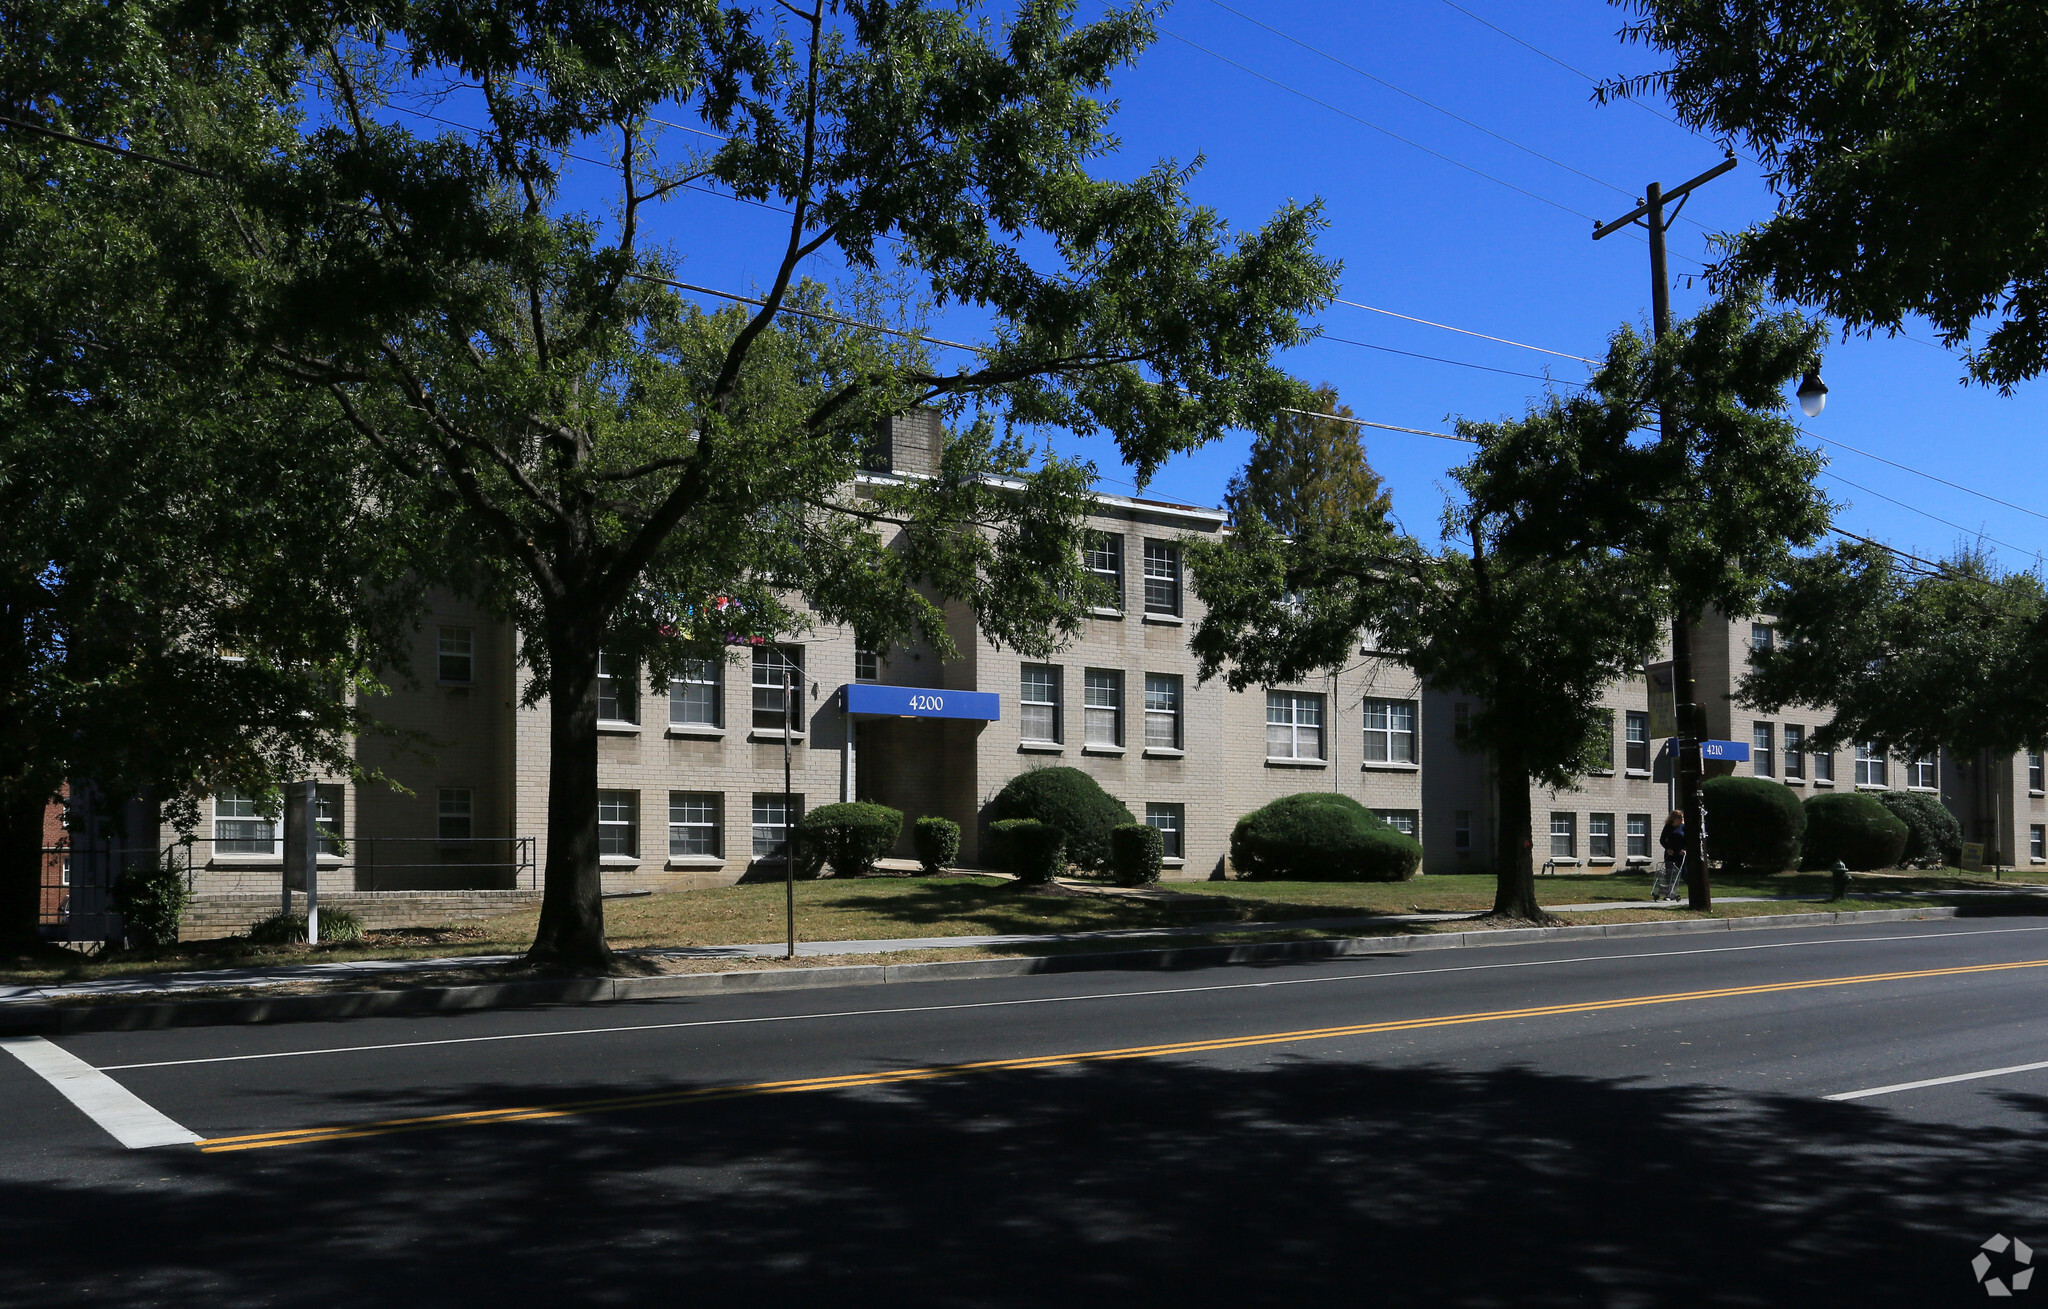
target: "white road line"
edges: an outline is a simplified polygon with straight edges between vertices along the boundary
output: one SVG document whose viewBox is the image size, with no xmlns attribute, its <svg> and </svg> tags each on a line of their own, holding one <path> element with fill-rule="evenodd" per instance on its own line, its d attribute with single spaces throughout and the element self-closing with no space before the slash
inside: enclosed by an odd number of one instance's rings
<svg viewBox="0 0 2048 1309">
<path fill-rule="evenodd" d="M 963 1003 L 580 1028 L 283 1051 L 105 1065 L 104 1072 L 432 1047 L 436 1046 L 790 1022 L 1056 1004 L 1360 981 L 1477 971 L 1556 966 L 1568 964 L 1780 949 L 1811 946 L 1953 938 L 1959 936 L 2048 931 L 2048 926 L 1750 944 L 1745 945 L 1568 957 L 1560 959 L 1507 962 L 1184 987 Z"/>
<path fill-rule="evenodd" d="M 1848 1101 L 1906 1091 L 2007 1075 L 2048 1069 L 2048 1061 L 2038 1062 L 1851 1091 L 1829 1095 L 1822 1098 L 1831 1101 Z"/>
<path fill-rule="evenodd" d="M 197 1142 L 200 1137 L 164 1115 L 98 1069 L 39 1036 L 0 1037 L 0 1046 L 52 1085 L 62 1095 L 129 1150 Z"/>
</svg>

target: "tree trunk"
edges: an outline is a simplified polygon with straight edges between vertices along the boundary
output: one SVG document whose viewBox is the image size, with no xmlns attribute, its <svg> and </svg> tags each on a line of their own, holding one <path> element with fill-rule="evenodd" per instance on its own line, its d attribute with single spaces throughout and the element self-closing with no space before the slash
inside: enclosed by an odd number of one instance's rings
<svg viewBox="0 0 2048 1309">
<path fill-rule="evenodd" d="M 1548 922 L 1549 916 L 1538 905 L 1535 898 L 1532 835 L 1531 779 L 1527 768 L 1518 757 L 1509 752 L 1497 752 L 1496 785 L 1499 820 L 1496 825 L 1496 897 L 1491 916 L 1538 922 Z"/>
<path fill-rule="evenodd" d="M 41 913 L 43 823 L 48 797 L 32 787 L 0 791 L 0 951 L 12 953 L 40 948 L 39 922 Z"/>
<path fill-rule="evenodd" d="M 604 966 L 611 957 L 604 933 L 598 842 L 597 732 L 599 624 L 591 616 L 581 615 L 549 624 L 549 655 L 550 773 L 542 909 L 536 936 L 526 959 L 583 968 Z"/>
</svg>

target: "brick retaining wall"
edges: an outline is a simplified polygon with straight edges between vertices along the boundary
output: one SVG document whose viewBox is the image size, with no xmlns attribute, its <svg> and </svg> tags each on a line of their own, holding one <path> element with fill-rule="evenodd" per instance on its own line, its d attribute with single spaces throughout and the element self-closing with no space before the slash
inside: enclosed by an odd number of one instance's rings
<svg viewBox="0 0 2048 1309">
<path fill-rule="evenodd" d="M 486 918 L 538 907 L 541 896 L 538 890 L 476 890 L 464 891 L 327 892 L 319 897 L 323 909 L 344 908 L 358 915 L 367 929 L 439 925 L 450 922 Z M 206 939 L 245 933 L 251 925 L 280 911 L 281 896 L 276 894 L 196 896 L 191 901 L 180 929 L 180 940 Z M 304 912 L 304 895 L 293 895 L 294 911 Z"/>
</svg>

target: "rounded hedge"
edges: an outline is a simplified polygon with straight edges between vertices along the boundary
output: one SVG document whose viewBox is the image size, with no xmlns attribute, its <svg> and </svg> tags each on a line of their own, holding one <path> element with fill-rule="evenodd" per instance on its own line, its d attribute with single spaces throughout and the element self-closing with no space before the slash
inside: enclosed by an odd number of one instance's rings
<svg viewBox="0 0 2048 1309">
<path fill-rule="evenodd" d="M 1908 835 L 1903 854 L 1904 861 L 1915 864 L 1939 866 L 1951 861 L 1959 861 L 1963 827 L 1954 814 L 1933 794 L 1889 790 L 1876 797 L 1890 812 L 1907 825 Z"/>
<path fill-rule="evenodd" d="M 167 853 L 149 863 L 130 866 L 117 881 L 113 895 L 114 906 L 122 918 L 122 930 L 127 940 L 136 945 L 152 948 L 176 944 L 190 894 L 185 875 L 173 856 Z"/>
<path fill-rule="evenodd" d="M 1163 868 L 1164 846 L 1163 835 L 1159 829 L 1147 824 L 1124 824 L 1111 830 L 1111 867 L 1114 880 L 1120 886 L 1136 886 L 1158 882 Z"/>
<path fill-rule="evenodd" d="M 1067 834 L 1058 827 L 1032 819 L 1005 819 L 990 824 L 990 845 L 998 867 L 1013 874 L 1024 884 L 1043 884 L 1049 882 L 1064 869 L 1067 862 L 1063 852 Z"/>
<path fill-rule="evenodd" d="M 1707 856 L 1722 861 L 1724 871 L 1770 874 L 1798 867 L 1808 818 L 1798 796 L 1786 785 L 1766 777 L 1720 776 L 1706 779 L 1701 792 L 1706 811 Z"/>
<path fill-rule="evenodd" d="M 307 940 L 307 917 L 300 913 L 276 913 L 254 924 L 248 930 L 248 940 L 258 944 L 280 944 L 301 943 Z M 366 932 L 360 916 L 346 909 L 322 909 L 318 918 L 321 942 L 352 942 L 361 940 Z"/>
<path fill-rule="evenodd" d="M 813 867 L 828 861 L 837 875 L 850 877 L 872 875 L 877 861 L 888 855 L 901 835 L 903 813 L 883 805 L 860 802 L 848 802 L 822 806 L 803 815 L 795 827 L 801 858 Z"/>
<path fill-rule="evenodd" d="M 913 844 L 924 873 L 928 875 L 936 874 L 951 866 L 957 858 L 961 843 L 961 829 L 958 824 L 940 816 L 923 816 L 916 821 L 913 831 Z"/>
<path fill-rule="evenodd" d="M 1419 843 L 1388 826 L 1355 800 L 1331 792 L 1311 792 L 1282 797 L 1242 817 L 1231 832 L 1230 857 L 1241 878 L 1279 880 L 1403 881 L 1415 875 L 1423 855 Z"/>
<path fill-rule="evenodd" d="M 1091 870 L 1106 866 L 1110 859 L 1109 834 L 1112 828 L 1137 821 L 1129 809 L 1109 794 L 1088 774 L 1074 767 L 1051 767 L 1027 771 L 1010 780 L 990 803 L 987 814 L 991 822 L 1030 818 L 1060 828 L 1066 835 L 1065 857 L 1071 864 Z"/>
<path fill-rule="evenodd" d="M 1805 801 L 1807 826 L 1803 841 L 1802 867 L 1806 869 L 1829 869 L 1837 860 L 1856 872 L 1896 867 L 1902 856 L 1908 836 L 1908 826 L 1869 793 L 1848 792 L 1817 795 Z"/>
</svg>

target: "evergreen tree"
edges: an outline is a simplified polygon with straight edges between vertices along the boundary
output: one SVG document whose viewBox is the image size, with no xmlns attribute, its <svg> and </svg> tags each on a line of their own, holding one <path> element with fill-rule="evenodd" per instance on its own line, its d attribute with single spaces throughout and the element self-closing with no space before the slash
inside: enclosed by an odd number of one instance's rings
<svg viewBox="0 0 2048 1309">
<path fill-rule="evenodd" d="M 1246 467 L 1229 485 L 1226 502 L 1239 522 L 1256 515 L 1286 535 L 1298 534 L 1313 524 L 1332 525 L 1362 516 L 1372 520 L 1383 519 L 1392 506 L 1381 479 L 1368 464 L 1360 427 L 1344 420 L 1355 417 L 1350 407 L 1340 404 L 1334 387 L 1324 382 L 1304 407 L 1314 413 L 1282 410 L 1271 428 L 1256 438 Z"/>
</svg>

